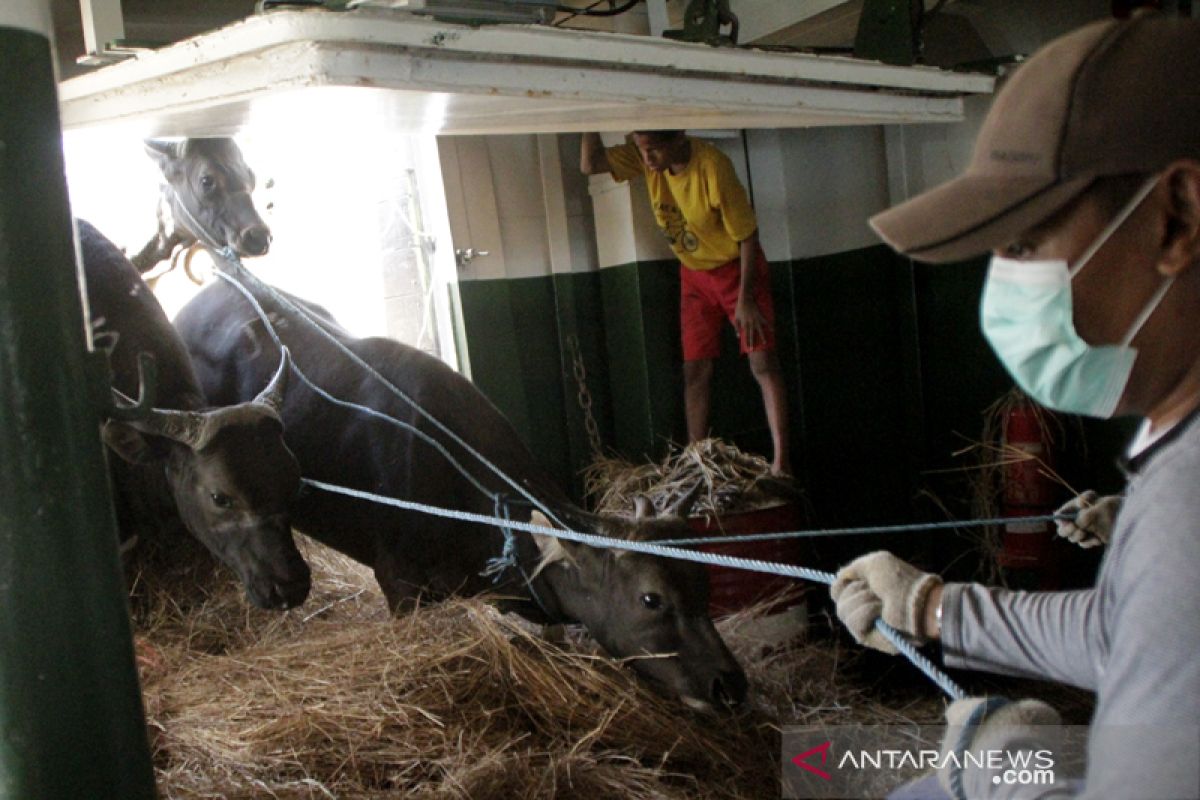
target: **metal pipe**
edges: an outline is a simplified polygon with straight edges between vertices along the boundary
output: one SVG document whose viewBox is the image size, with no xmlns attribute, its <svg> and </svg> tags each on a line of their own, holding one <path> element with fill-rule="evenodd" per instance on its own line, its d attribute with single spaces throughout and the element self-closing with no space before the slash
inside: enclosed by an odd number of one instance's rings
<svg viewBox="0 0 1200 800">
<path fill-rule="evenodd" d="M 49 0 L 9 0 L 0 7 L 0 183 L 0 799 L 109 798 L 136 800 L 154 797 L 154 783 L 134 662 L 128 612 L 117 552 L 117 536 L 99 430 L 101 398 L 107 400 L 108 387 L 91 386 L 85 327 L 65 182 L 56 94 L 48 32 Z"/>
</svg>

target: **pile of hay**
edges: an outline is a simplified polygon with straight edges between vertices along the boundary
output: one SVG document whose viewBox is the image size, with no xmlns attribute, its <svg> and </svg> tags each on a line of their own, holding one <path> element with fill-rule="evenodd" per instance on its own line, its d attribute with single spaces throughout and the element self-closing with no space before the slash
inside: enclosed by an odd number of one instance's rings
<svg viewBox="0 0 1200 800">
<path fill-rule="evenodd" d="M 751 510 L 785 500 L 799 500 L 799 492 L 787 483 L 771 476 L 769 462 L 761 456 L 743 452 L 733 445 L 714 437 L 692 443 L 681 449 L 673 447 L 661 463 L 638 464 L 599 455 L 584 471 L 585 492 L 594 511 L 605 514 L 628 515 L 633 512 L 635 497 L 649 497 L 658 513 L 668 509 L 700 483 L 704 485 L 691 513 L 711 519 L 720 515 Z"/>
<path fill-rule="evenodd" d="M 188 589 L 179 579 L 142 581 L 134 604 L 143 687 L 160 792 L 168 798 L 526 798 L 778 798 L 780 724 L 936 722 L 943 704 L 930 686 L 890 707 L 873 698 L 879 678 L 853 666 L 859 651 L 834 641 L 806 644 L 763 637 L 759 610 L 723 619 L 718 628 L 745 667 L 752 686 L 752 707 L 732 718 L 703 716 L 653 694 L 628 670 L 584 643 L 549 644 L 527 623 L 498 613 L 479 600 L 458 600 L 424 608 L 402 618 L 391 618 L 368 570 L 311 543 L 304 548 L 314 571 L 314 591 L 303 608 L 282 614 L 249 608 L 238 585 L 222 571 L 201 575 L 211 590 Z"/>
</svg>

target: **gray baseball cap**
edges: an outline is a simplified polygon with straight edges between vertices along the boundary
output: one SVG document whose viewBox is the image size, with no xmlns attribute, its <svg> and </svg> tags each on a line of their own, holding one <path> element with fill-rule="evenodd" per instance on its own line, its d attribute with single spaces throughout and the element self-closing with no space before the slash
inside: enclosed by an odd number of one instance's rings
<svg viewBox="0 0 1200 800">
<path fill-rule="evenodd" d="M 1100 176 L 1156 172 L 1180 157 L 1200 158 L 1200 21 L 1145 13 L 1127 21 L 1109 20 L 1091 24 L 1050 42 L 1016 70 L 997 95 L 979 133 L 970 165 L 960 177 L 872 217 L 869 224 L 894 249 L 923 261 L 944 262 L 964 259 L 1001 246 L 1066 206 Z"/>
</svg>

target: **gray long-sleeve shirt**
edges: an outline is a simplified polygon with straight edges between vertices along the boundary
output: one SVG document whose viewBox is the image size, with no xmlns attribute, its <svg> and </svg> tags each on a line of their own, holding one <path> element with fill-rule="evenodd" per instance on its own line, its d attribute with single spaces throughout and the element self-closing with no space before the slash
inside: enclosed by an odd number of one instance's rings
<svg viewBox="0 0 1200 800">
<path fill-rule="evenodd" d="M 942 642 L 946 665 L 1055 680 L 1096 691 L 1097 705 L 1091 725 L 1086 775 L 1079 796 L 1107 800 L 1147 798 L 1194 798 L 1200 796 L 1200 414 L 1195 415 L 1139 457 L 1094 589 L 1062 592 L 1021 592 L 989 588 L 976 584 L 947 584 L 943 598 Z M 1061 780 L 1054 788 L 993 785 L 991 775 L 978 770 L 965 774 L 968 797 L 1065 797 Z"/>
</svg>

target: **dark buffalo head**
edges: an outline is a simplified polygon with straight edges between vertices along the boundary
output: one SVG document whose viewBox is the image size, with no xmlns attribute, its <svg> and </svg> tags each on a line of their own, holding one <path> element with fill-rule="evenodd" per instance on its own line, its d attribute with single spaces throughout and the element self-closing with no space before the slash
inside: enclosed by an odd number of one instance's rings
<svg viewBox="0 0 1200 800">
<path fill-rule="evenodd" d="M 191 138 L 177 141 L 152 139 L 145 142 L 147 152 L 157 163 L 169 188 L 167 197 L 176 234 L 190 233 L 190 239 L 218 248 L 229 246 L 241 257 L 264 256 L 271 243 L 270 231 L 257 212 L 251 197 L 255 184 L 255 174 L 246 164 L 236 143 L 230 138 Z"/>
<path fill-rule="evenodd" d="M 283 426 L 278 412 L 289 366 L 286 355 L 272 382 L 254 401 L 208 411 L 155 410 L 149 419 L 130 422 L 109 421 L 105 426 L 105 442 L 128 462 L 162 465 L 179 514 L 189 531 L 222 561 L 235 570 L 245 587 L 249 598 L 258 607 L 285 609 L 301 605 L 310 590 L 310 570 L 295 546 L 287 508 L 299 490 L 300 472 L 298 463 L 283 441 Z"/>
<path fill-rule="evenodd" d="M 611 655 L 625 659 L 664 694 L 677 697 L 691 707 L 704 711 L 723 710 L 743 702 L 748 691 L 745 674 L 718 634 L 708 614 L 709 586 L 705 567 L 696 563 L 658 557 L 626 550 L 594 548 L 546 536 L 536 536 L 543 558 L 541 569 L 558 573 L 548 574 L 564 612 L 586 626 L 591 634 Z M 640 498 L 634 519 L 592 516 L 572 521 L 586 524 L 587 529 L 615 539 L 648 541 L 688 536 L 686 524 L 678 508 L 654 517 L 648 502 Z M 533 523 L 550 527 L 545 517 L 534 511 Z"/>
</svg>

